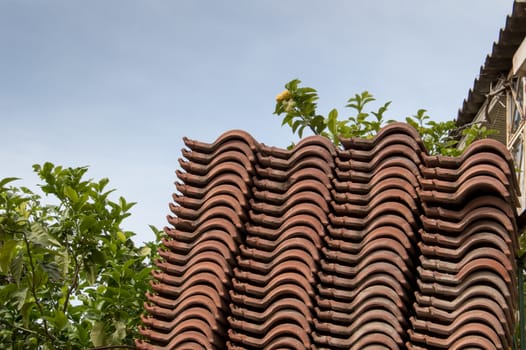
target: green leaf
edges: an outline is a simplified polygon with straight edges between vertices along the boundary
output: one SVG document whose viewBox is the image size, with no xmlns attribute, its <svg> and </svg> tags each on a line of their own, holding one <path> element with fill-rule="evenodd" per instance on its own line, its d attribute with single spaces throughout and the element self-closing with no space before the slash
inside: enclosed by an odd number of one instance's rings
<svg viewBox="0 0 526 350">
<path fill-rule="evenodd" d="M 316 93 L 317 91 L 316 89 L 309 87 L 304 87 L 303 89 L 302 87 L 302 92 L 307 93 Z"/>
<path fill-rule="evenodd" d="M 16 248 L 17 244 L 17 240 L 8 240 L 3 243 L 2 247 L 0 247 L 0 272 L 7 274 L 9 270 L 11 263 L 12 259 L 13 259 L 17 252 Z"/>
<path fill-rule="evenodd" d="M 6 177 L 8 178 L 4 178 L 0 180 L 0 188 L 3 187 L 10 182 L 14 181 L 19 180 L 19 178 L 13 177 Z"/>
<path fill-rule="evenodd" d="M 414 128 L 418 130 L 419 128 L 418 122 L 416 121 L 411 117 L 406 117 L 406 123 L 410 125 Z"/>
<path fill-rule="evenodd" d="M 284 118 L 281 125 L 282 126 L 286 124 L 289 125 L 291 125 L 294 115 L 292 114 L 287 114 Z"/>
<path fill-rule="evenodd" d="M 115 321 L 114 323 L 115 331 L 112 335 L 113 344 L 114 343 L 120 343 L 126 336 L 126 326 L 123 322 L 119 321 Z"/>
<path fill-rule="evenodd" d="M 79 198 L 77 193 L 74 189 L 67 185 L 65 186 L 64 187 L 64 195 L 71 200 L 71 202 L 75 203 L 77 202 Z"/>
<path fill-rule="evenodd" d="M 301 126 L 298 131 L 298 135 L 301 139 L 303 136 L 303 132 L 306 126 L 305 124 Z"/>
<path fill-rule="evenodd" d="M 164 230 L 159 229 L 153 225 L 149 225 L 150 230 L 153 232 L 156 238 L 155 242 L 160 242 L 162 237 L 164 236 Z"/>
<path fill-rule="evenodd" d="M 301 82 L 301 81 L 297 79 L 293 79 L 295 80 L 292 80 L 288 83 L 285 86 L 286 89 L 292 92 L 293 91 L 297 89 L 298 84 L 302 83 Z"/>
<path fill-rule="evenodd" d="M 117 233 L 117 237 L 121 242 L 125 242 L 127 239 L 126 235 L 121 231 L 118 231 Z"/>
<path fill-rule="evenodd" d="M 42 269 L 43 270 L 47 273 L 48 277 L 54 282 L 58 282 L 62 280 L 63 278 L 59 266 L 53 261 L 49 262 L 41 262 L 40 265 Z"/>
<path fill-rule="evenodd" d="M 338 134 L 337 125 L 337 121 L 338 113 L 336 109 L 333 109 L 329 112 L 327 120 L 327 125 L 331 133 L 336 136 Z"/>
<path fill-rule="evenodd" d="M 60 310 L 55 310 L 55 313 L 53 321 L 58 330 L 62 330 L 67 325 L 68 321 L 68 319 L 66 315 Z"/>
<path fill-rule="evenodd" d="M 22 272 L 24 268 L 24 262 L 23 255 L 22 251 L 19 251 L 15 258 L 11 261 L 10 269 L 13 279 L 17 286 L 21 285 L 20 284 L 20 281 L 22 277 Z"/>
<path fill-rule="evenodd" d="M 14 293 L 19 290 L 21 289 L 16 286 L 17 285 L 11 284 L 3 284 L 5 285 L 0 285 L 0 298 L 4 303 L 12 298 Z"/>
<path fill-rule="evenodd" d="M 96 280 L 97 275 L 95 266 L 91 265 L 89 266 L 85 266 L 84 269 L 85 277 L 86 279 L 89 284 L 94 284 Z"/>
<path fill-rule="evenodd" d="M 54 167 L 53 163 L 47 162 L 42 166 L 44 167 L 37 166 L 39 165 L 34 165 L 34 169 L 38 172 L 40 177 L 43 179 L 51 174 L 52 171 Z"/>
<path fill-rule="evenodd" d="M 103 251 L 96 249 L 95 249 L 90 252 L 90 257 L 91 257 L 90 261 L 93 263 L 101 265 L 105 264 L 106 260 L 106 256 Z"/>
<path fill-rule="evenodd" d="M 34 300 L 30 300 L 32 301 L 25 302 L 22 306 L 20 310 L 20 313 L 22 316 L 24 327 L 28 327 L 30 323 L 32 314 L 32 311 L 36 304 L 35 304 Z"/>
<path fill-rule="evenodd" d="M 15 301 L 15 305 L 16 305 L 18 310 L 20 311 L 24 305 L 25 304 L 28 291 L 27 287 L 23 288 L 16 288 L 11 294 L 11 299 L 12 297 Z"/>
<path fill-rule="evenodd" d="M 31 225 L 31 229 L 28 234 L 28 239 L 33 243 L 45 247 L 52 245 L 58 247 L 62 245 L 47 232 L 46 228 L 41 223 L 37 222 L 33 222 Z"/>
<path fill-rule="evenodd" d="M 292 128 L 293 133 L 295 133 L 297 129 L 302 123 L 302 121 L 301 120 L 297 120 L 293 123 Z"/>
<path fill-rule="evenodd" d="M 61 268 L 61 274 L 62 276 L 66 276 L 68 275 L 70 262 L 69 257 L 69 253 L 67 249 L 61 249 L 59 253 L 56 254 L 55 260 L 57 263 Z"/>
<path fill-rule="evenodd" d="M 104 322 L 100 321 L 96 321 L 93 325 L 92 329 L 90 333 L 90 339 L 93 344 L 94 347 L 99 347 L 105 345 L 105 337 L 104 326 Z"/>
<path fill-rule="evenodd" d="M 314 128 L 314 130 L 313 130 L 316 135 L 320 135 L 326 127 L 324 117 L 320 115 L 317 115 L 310 121 L 311 129 Z M 307 126 L 306 124 L 305 127 Z"/>
<path fill-rule="evenodd" d="M 149 256 L 151 253 L 151 248 L 147 246 L 145 246 L 140 249 L 140 255 L 143 256 Z"/>
<path fill-rule="evenodd" d="M 120 206 L 121 206 L 123 212 L 126 212 L 133 207 L 133 206 L 137 204 L 134 202 L 126 202 L 125 198 L 121 196 L 122 197 L 119 197 Z"/>
<path fill-rule="evenodd" d="M 102 192 L 102 191 L 109 182 L 109 179 L 107 178 L 101 178 L 103 179 L 99 180 L 98 187 L 98 191 L 101 192 Z"/>
</svg>

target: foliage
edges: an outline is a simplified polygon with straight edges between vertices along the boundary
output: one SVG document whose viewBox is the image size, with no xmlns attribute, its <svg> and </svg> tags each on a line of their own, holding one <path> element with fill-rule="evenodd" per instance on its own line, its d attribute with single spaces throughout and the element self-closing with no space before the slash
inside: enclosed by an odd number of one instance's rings
<svg viewBox="0 0 526 350">
<path fill-rule="evenodd" d="M 366 111 L 366 107 L 376 99 L 367 90 L 348 99 L 346 107 L 354 111 L 353 115 L 345 119 L 338 119 L 338 110 L 332 109 L 326 117 L 316 113 L 318 96 L 316 90 L 310 87 L 299 87 L 300 81 L 296 79 L 291 81 L 285 85 L 285 90 L 276 97 L 276 105 L 274 113 L 278 116 L 284 114 L 282 125 L 287 125 L 301 138 L 306 127 L 314 134 L 329 138 L 335 145 L 339 145 L 339 138 L 362 137 L 372 137 L 387 123 L 393 120 L 384 120 L 384 114 L 387 110 L 391 102 L 386 102 L 375 111 Z M 454 121 L 436 122 L 431 120 L 424 109 L 419 109 L 416 115 L 406 118 L 406 122 L 414 127 L 419 133 L 429 153 L 455 156 L 460 154 L 463 150 L 458 148 L 458 142 L 456 126 Z M 466 135 L 465 147 L 477 139 L 488 137 L 498 131 L 489 129 L 483 125 L 473 124 L 460 131 L 462 135 Z"/>
<path fill-rule="evenodd" d="M 112 190 L 107 190 L 108 178 L 95 181 L 83 178 L 88 168 L 63 168 L 46 162 L 43 166 L 35 165 L 34 170 L 43 182 L 40 187 L 51 204 L 45 204 L 42 196 L 24 187 L 10 186 L 16 178 L 7 178 L 0 181 L 0 345 L 15 349 L 82 349 L 109 345 L 132 344 L 143 308 L 142 304 L 150 275 L 150 261 L 155 257 L 155 244 L 150 242 L 142 247 L 135 247 L 131 239 L 134 233 L 121 230 L 122 221 L 130 215 L 129 211 L 133 204 L 121 197 L 115 202 L 109 199 Z"/>
</svg>

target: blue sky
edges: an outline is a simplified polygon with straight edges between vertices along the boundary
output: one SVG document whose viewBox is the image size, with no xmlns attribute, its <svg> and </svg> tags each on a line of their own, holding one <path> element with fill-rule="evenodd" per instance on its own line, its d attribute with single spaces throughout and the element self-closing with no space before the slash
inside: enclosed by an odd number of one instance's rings
<svg viewBox="0 0 526 350">
<path fill-rule="evenodd" d="M 346 98 L 364 90 L 371 91 L 380 102 L 393 101 L 387 118 L 401 120 L 424 107 L 435 120 L 454 118 L 512 7 L 512 0 L 402 0 L 353 1 L 349 0 L 314 1 L 310 0 L 217 1 L 191 0 L 104 0 L 85 1 L 69 0 L 0 0 L 0 178 L 14 176 L 24 178 L 19 184 L 32 185 L 37 182 L 30 165 L 48 161 L 65 166 L 90 166 L 89 175 L 93 178 L 109 177 L 117 195 L 138 203 L 124 227 L 137 233 L 137 241 L 153 239 L 147 224 L 164 227 L 181 149 L 183 136 L 210 142 L 228 129 L 244 129 L 265 144 L 284 147 L 295 139 L 273 114 L 275 96 L 289 80 L 297 78 L 320 91 L 319 111 L 325 114 L 335 106 L 343 116 Z"/>
</svg>

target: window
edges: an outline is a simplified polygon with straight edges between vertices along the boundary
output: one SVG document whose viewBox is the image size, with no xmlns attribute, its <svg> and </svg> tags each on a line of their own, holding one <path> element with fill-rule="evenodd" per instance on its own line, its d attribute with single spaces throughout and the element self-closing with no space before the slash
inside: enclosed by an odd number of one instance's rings
<svg viewBox="0 0 526 350">
<path fill-rule="evenodd" d="M 519 210 L 522 211 L 526 209 L 526 198 L 525 183 L 526 179 L 525 172 L 525 137 L 526 133 L 525 128 L 526 105 L 525 100 L 526 95 L 525 91 L 526 85 L 526 77 L 516 77 L 512 79 L 512 88 L 508 95 L 507 130 L 507 144 L 513 158 L 519 187 L 521 193 Z"/>
<path fill-rule="evenodd" d="M 525 205 L 525 188 L 524 183 L 525 179 L 524 172 L 525 174 L 524 163 L 524 142 L 523 137 L 518 137 L 510 151 L 514 161 L 514 164 L 518 182 L 520 191 L 521 192 L 520 203 L 521 208 L 524 209 Z"/>
<path fill-rule="evenodd" d="M 513 91 L 509 95 L 510 102 L 509 104 L 510 108 L 509 117 L 509 135 L 508 140 L 512 140 L 514 135 L 518 130 L 523 118 L 524 114 L 524 97 L 525 77 L 521 77 L 519 78 L 514 78 L 512 82 Z"/>
</svg>

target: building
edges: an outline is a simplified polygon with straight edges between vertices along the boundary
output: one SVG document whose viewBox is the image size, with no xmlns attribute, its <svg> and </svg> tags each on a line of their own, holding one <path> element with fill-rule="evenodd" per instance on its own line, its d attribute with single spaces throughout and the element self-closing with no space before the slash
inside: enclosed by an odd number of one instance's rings
<svg viewBox="0 0 526 350">
<path fill-rule="evenodd" d="M 491 52 L 486 58 L 474 83 L 462 105 L 458 113 L 457 122 L 458 127 L 468 126 L 472 123 L 485 123 L 488 127 L 498 130 L 498 134 L 492 137 L 504 143 L 511 152 L 514 159 L 519 180 L 521 193 L 520 204 L 522 209 L 526 208 L 526 185 L 525 169 L 526 112 L 525 94 L 526 88 L 526 0 L 515 0 L 511 14 L 506 19 L 505 25 L 500 31 L 498 40 L 493 45 Z"/>
</svg>

